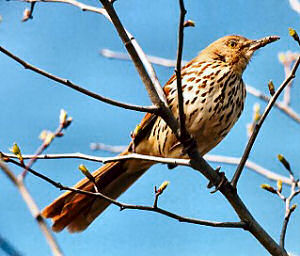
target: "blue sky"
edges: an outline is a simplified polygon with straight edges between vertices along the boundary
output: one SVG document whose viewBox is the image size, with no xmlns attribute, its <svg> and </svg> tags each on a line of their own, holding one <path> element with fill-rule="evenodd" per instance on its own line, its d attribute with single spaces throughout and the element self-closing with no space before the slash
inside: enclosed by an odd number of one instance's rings
<svg viewBox="0 0 300 256">
<path fill-rule="evenodd" d="M 8 2 L 1 0 L 0 5 L 0 14 L 4 20 L 0 24 L 0 44 L 31 63 L 52 73 L 69 79 L 89 89 L 118 100 L 145 105 L 151 103 L 132 63 L 105 59 L 98 54 L 102 48 L 125 52 L 124 48 L 113 27 L 100 15 L 83 12 L 74 7 L 61 4 L 37 3 L 33 19 L 25 23 L 20 22 L 26 4 L 14 1 Z M 144 115 L 103 104 L 71 90 L 45 78 L 24 69 L 6 56 L 0 53 L 0 107 L 0 151 L 6 151 L 16 141 L 24 153 L 33 153 L 40 143 L 38 136 L 41 130 L 56 128 L 60 109 L 64 107 L 75 120 L 64 136 L 54 141 L 47 153 L 80 152 L 89 154 L 108 155 L 104 152 L 92 152 L 89 148 L 89 143 L 98 141 L 109 144 L 124 145 L 130 141 L 130 132 Z M 180 223 L 157 214 L 130 210 L 121 212 L 117 207 L 112 206 L 92 224 L 90 228 L 81 234 L 71 235 L 65 231 L 56 236 L 66 255 L 170 255 L 268 255 L 251 235 L 241 230 L 218 229 Z M 186 1 L 187 18 L 195 21 L 197 27 L 185 29 L 184 59 L 189 60 L 208 44 L 222 36 L 230 34 L 239 34 L 253 39 L 269 35 L 278 35 L 282 39 L 258 52 L 244 74 L 244 81 L 268 94 L 267 83 L 271 78 L 277 87 L 284 78 L 283 69 L 277 58 L 278 52 L 290 50 L 298 52 L 298 46 L 288 35 L 288 27 L 299 28 L 299 15 L 290 8 L 287 0 L 244 1 L 240 0 L 204 1 Z M 233 211 L 220 194 L 211 195 L 206 188 L 207 182 L 200 174 L 183 167 L 170 170 L 160 164 L 152 168 L 131 188 L 119 199 L 124 202 L 151 205 L 153 200 L 153 187 L 168 179 L 171 183 L 159 202 L 160 206 L 182 215 L 218 221 L 238 220 Z M 179 11 L 177 1 L 156 0 L 128 1 L 118 0 L 115 5 L 122 21 L 148 54 L 174 59 L 176 55 L 177 40 L 176 36 Z M 51 255 L 48 247 L 38 228 L 17 191 L 2 173 L 0 173 L 1 184 L 0 189 L 0 233 L 25 255 Z M 299 176 L 299 144 L 300 140 L 299 125 L 274 108 L 266 121 L 252 151 L 250 159 L 275 172 L 287 174 L 275 157 L 280 152 L 287 157 L 295 171 Z M 274 238 L 278 240 L 284 213 L 283 202 L 258 187 L 263 183 L 271 183 L 264 178 L 247 170 L 243 174 L 239 186 L 240 195 L 256 218 Z M 252 96 L 248 96 L 244 112 L 237 124 L 226 138 L 212 153 L 240 157 L 246 143 L 246 124 L 252 119 L 252 106 L 256 102 L 266 105 Z M 76 168 L 83 161 L 73 160 L 51 160 L 37 162 L 36 169 L 65 184 L 71 185 L 83 177 Z M 61 192 L 35 177 L 28 176 L 26 183 L 41 209 Z M 297 208 L 288 227 L 286 245 L 288 250 L 300 255 L 299 227 L 300 216 Z M 292 106 L 299 114 L 300 110 L 299 80 L 297 77 L 292 92 Z M 155 66 L 160 81 L 163 85 L 173 72 L 171 68 Z M 236 168 L 222 164 L 224 172 L 230 177 Z M 86 162 L 86 166 L 91 170 L 97 168 L 98 164 Z M 84 1 L 92 5 L 99 6 L 98 1 Z M 16 174 L 21 171 L 12 166 Z"/>
</svg>

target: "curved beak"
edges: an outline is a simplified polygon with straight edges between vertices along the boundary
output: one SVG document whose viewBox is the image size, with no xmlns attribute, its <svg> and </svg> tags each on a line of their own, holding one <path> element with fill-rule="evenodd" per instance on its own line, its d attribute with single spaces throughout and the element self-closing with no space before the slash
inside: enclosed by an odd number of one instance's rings
<svg viewBox="0 0 300 256">
<path fill-rule="evenodd" d="M 276 36 L 269 36 L 258 40 L 254 40 L 250 43 L 249 50 L 251 51 L 255 51 L 260 48 L 263 47 L 268 44 L 276 41 L 280 39 L 280 37 Z"/>
</svg>

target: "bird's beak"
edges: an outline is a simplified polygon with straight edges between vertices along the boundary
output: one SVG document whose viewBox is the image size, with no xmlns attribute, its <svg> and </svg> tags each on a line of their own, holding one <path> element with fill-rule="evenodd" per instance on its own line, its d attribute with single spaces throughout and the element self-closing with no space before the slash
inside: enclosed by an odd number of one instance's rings
<svg viewBox="0 0 300 256">
<path fill-rule="evenodd" d="M 263 47 L 268 44 L 276 41 L 280 39 L 280 37 L 276 36 L 269 36 L 258 40 L 254 40 L 250 43 L 249 50 L 253 52 L 262 47 Z"/>
</svg>

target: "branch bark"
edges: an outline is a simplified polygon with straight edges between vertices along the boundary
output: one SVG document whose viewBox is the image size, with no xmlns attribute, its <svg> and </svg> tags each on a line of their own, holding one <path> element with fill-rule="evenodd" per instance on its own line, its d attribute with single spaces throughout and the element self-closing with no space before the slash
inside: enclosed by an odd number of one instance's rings
<svg viewBox="0 0 300 256">
<path fill-rule="evenodd" d="M 178 28 L 178 38 L 177 55 L 177 59 L 175 71 L 177 83 L 177 96 L 178 104 L 179 126 L 179 136 L 183 138 L 187 137 L 187 133 L 185 125 L 185 121 L 184 106 L 183 102 L 184 102 L 182 87 L 181 69 L 182 57 L 183 48 L 184 34 L 184 22 L 186 11 L 183 0 L 179 0 L 180 12 L 180 16 Z"/>
</svg>

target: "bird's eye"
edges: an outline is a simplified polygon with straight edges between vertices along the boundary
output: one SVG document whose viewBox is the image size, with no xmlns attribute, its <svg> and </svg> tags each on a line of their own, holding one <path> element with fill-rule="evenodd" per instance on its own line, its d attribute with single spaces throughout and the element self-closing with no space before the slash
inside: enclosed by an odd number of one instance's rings
<svg viewBox="0 0 300 256">
<path fill-rule="evenodd" d="M 229 41 L 228 46 L 232 48 L 236 47 L 237 46 L 237 42 L 235 41 Z"/>
</svg>

